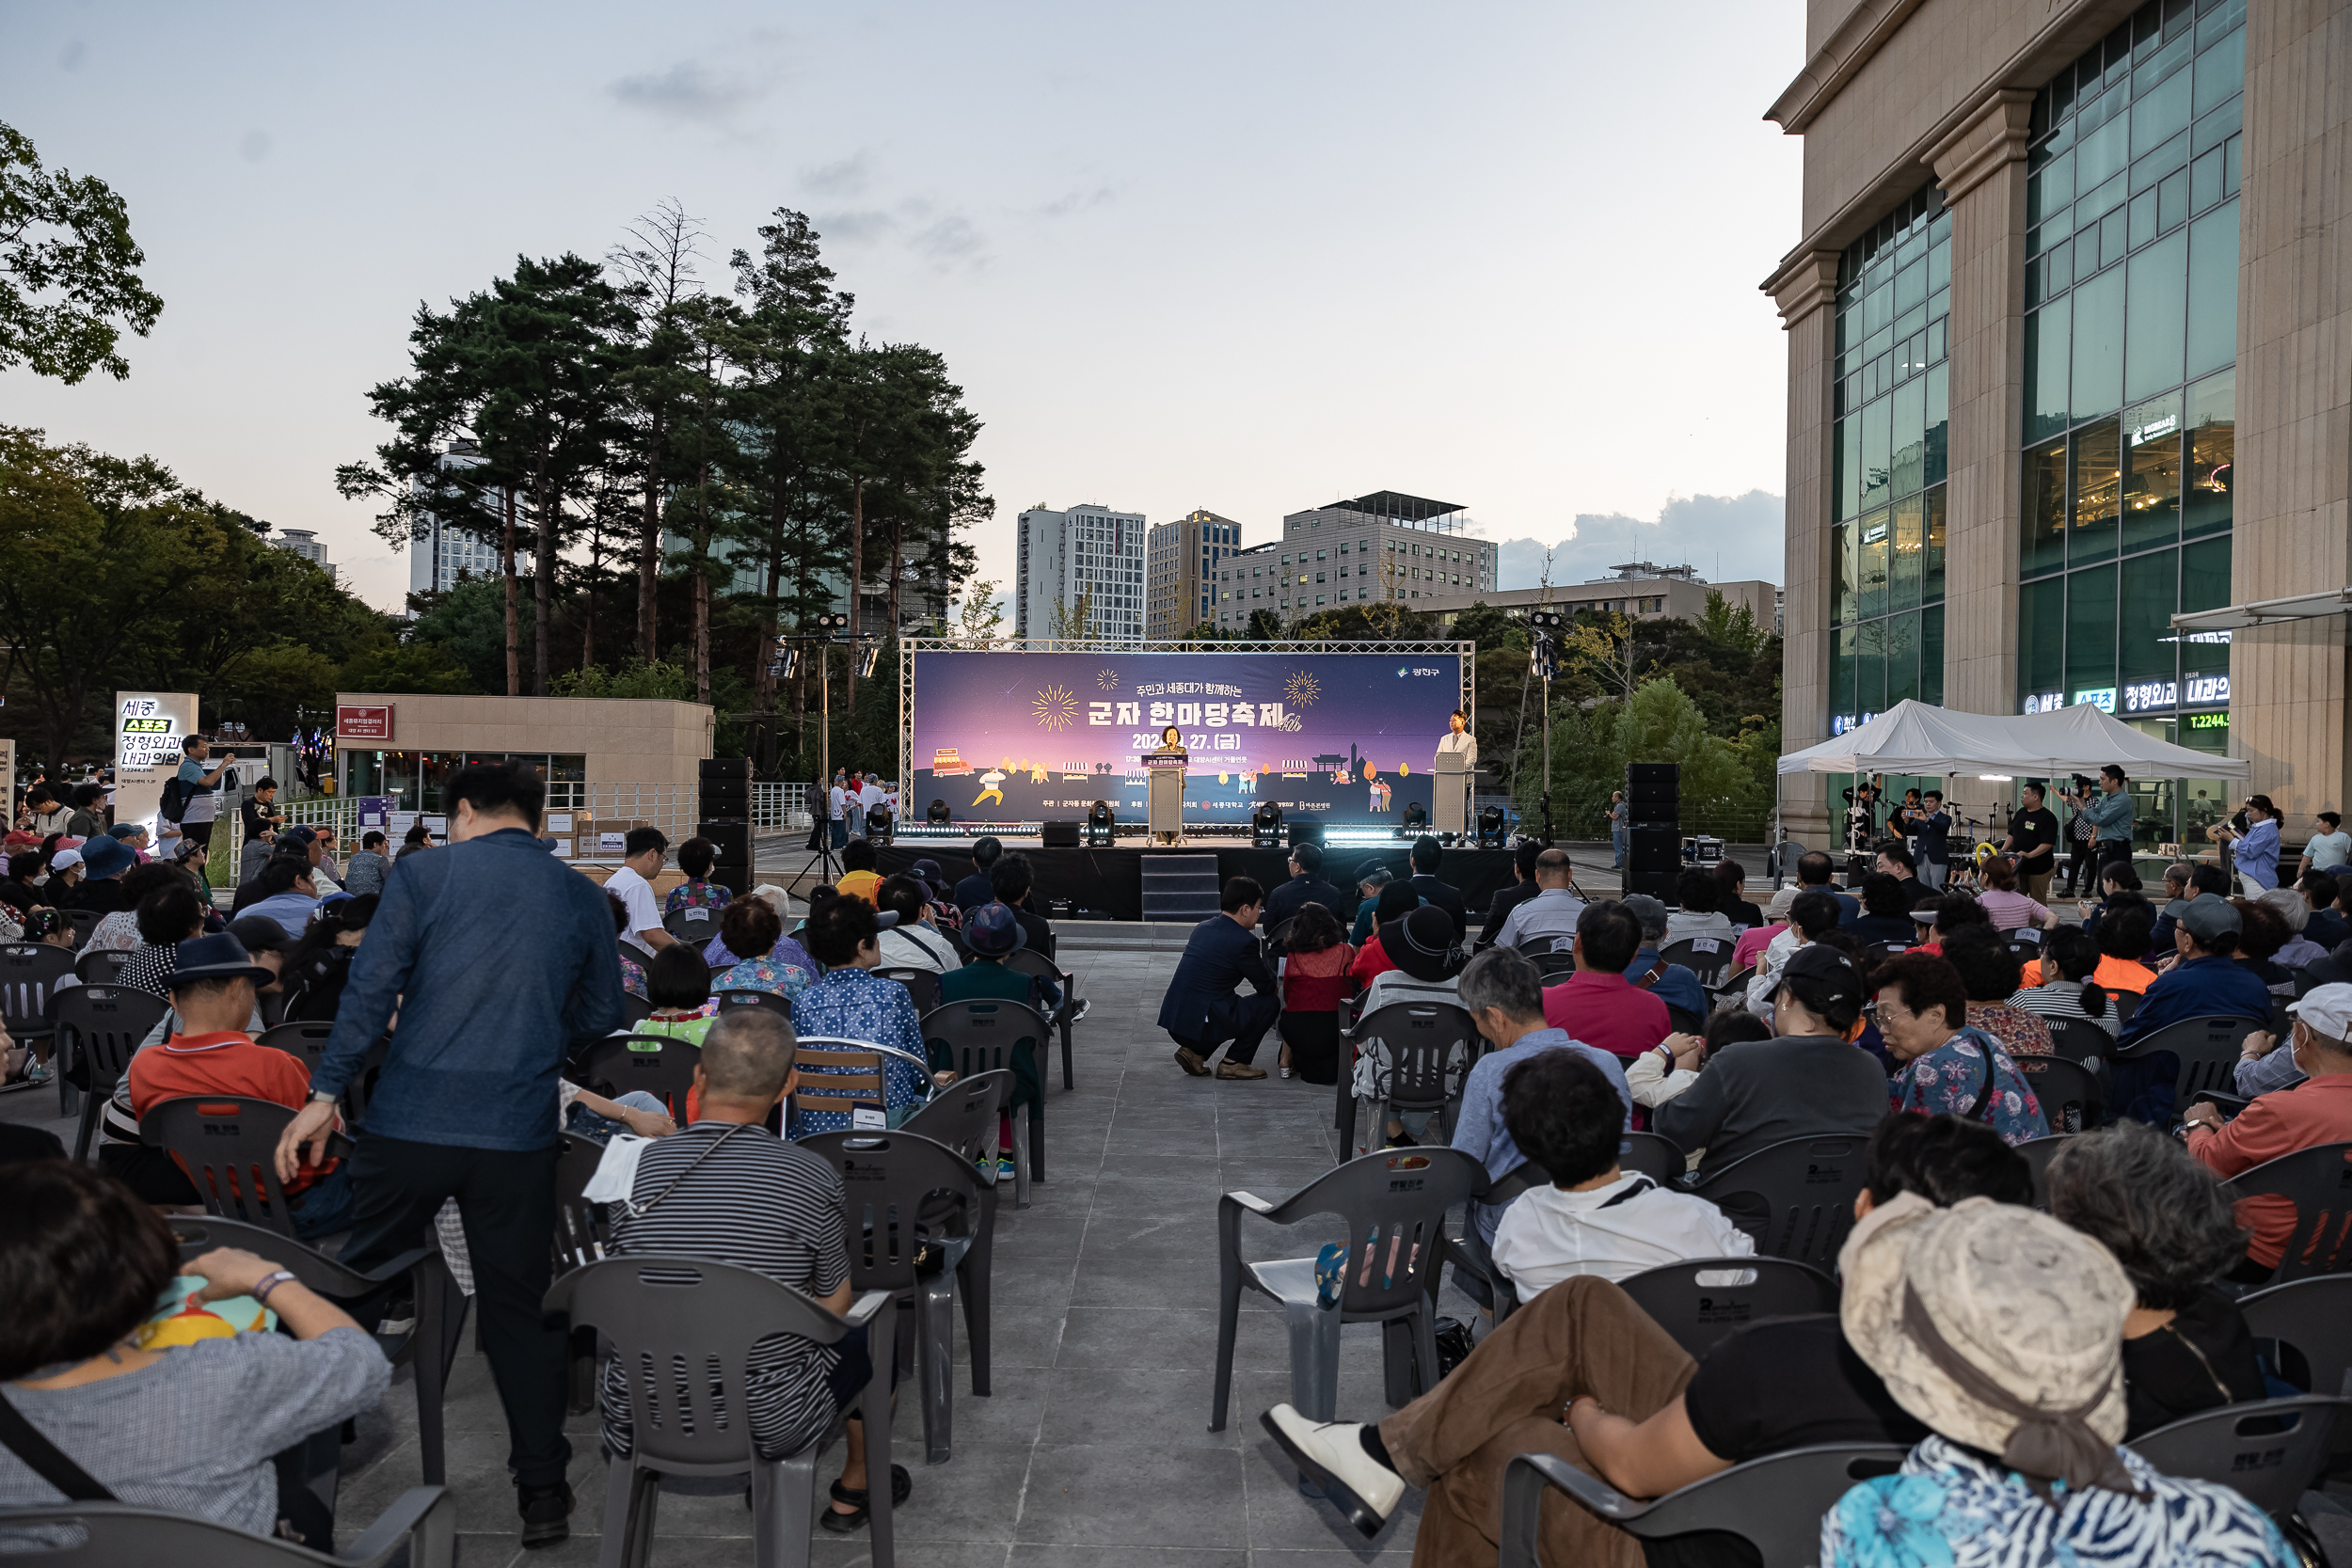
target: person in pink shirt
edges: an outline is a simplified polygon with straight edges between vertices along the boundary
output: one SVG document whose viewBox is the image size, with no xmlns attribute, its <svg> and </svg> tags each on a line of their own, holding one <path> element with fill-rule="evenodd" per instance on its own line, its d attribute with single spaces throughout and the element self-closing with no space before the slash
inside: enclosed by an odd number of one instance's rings
<svg viewBox="0 0 2352 1568">
<path fill-rule="evenodd" d="M 2046 930 L 2058 927 L 2059 916 L 2019 890 L 2016 863 L 2004 855 L 1987 858 L 1979 871 L 1982 887 L 1977 898 L 1996 931 L 2010 931 L 2033 925 Z"/>
<path fill-rule="evenodd" d="M 1641 922 L 1621 902 L 1604 901 L 1589 905 L 1579 918 L 1573 949 L 1578 969 L 1564 981 L 1542 990 L 1545 1024 L 1565 1031 L 1571 1038 L 1623 1058 L 1631 1058 L 1657 1046 L 1672 1029 L 1665 1004 L 1654 993 L 1635 986 L 1623 975 L 1642 946 Z"/>
</svg>

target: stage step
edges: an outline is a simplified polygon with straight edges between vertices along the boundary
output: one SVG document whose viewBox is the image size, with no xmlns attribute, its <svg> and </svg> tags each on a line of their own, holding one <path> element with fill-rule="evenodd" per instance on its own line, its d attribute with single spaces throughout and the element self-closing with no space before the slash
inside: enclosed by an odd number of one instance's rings
<svg viewBox="0 0 2352 1568">
<path fill-rule="evenodd" d="M 1216 854 L 1143 854 L 1140 863 L 1142 917 L 1146 922 L 1204 920 L 1218 913 L 1219 887 Z"/>
</svg>

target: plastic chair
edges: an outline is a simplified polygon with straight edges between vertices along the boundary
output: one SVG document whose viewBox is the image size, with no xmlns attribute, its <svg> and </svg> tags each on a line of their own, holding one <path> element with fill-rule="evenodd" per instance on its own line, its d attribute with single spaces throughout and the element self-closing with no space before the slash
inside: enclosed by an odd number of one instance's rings
<svg viewBox="0 0 2352 1568">
<path fill-rule="evenodd" d="M 652 1017 L 653 1006 L 648 1000 L 633 993 L 624 992 L 621 998 L 621 1012 L 625 1023 L 631 1025 L 648 1021 Z"/>
<path fill-rule="evenodd" d="M 979 1223 L 980 1184 L 974 1166 L 947 1146 L 902 1130 L 886 1134 L 824 1133 L 803 1140 L 800 1146 L 834 1164 L 844 1181 L 846 1241 L 853 1290 L 887 1291 L 898 1303 L 897 1352 L 918 1374 L 928 1464 L 946 1463 L 952 1452 L 952 1370 L 954 1269 L 969 1251 Z M 929 1275 L 917 1275 L 918 1253 L 927 1241 L 944 1248 L 944 1266 Z"/>
<path fill-rule="evenodd" d="M 1750 1153 L 1691 1183 L 1690 1191 L 1717 1203 L 1739 1227 L 1756 1239 L 1759 1254 L 1794 1259 L 1826 1271 L 1834 1269 L 1837 1252 L 1852 1223 L 1852 1202 L 1864 1180 L 1867 1135 L 1824 1134 L 1783 1140 Z"/>
<path fill-rule="evenodd" d="M 120 949 L 82 951 L 75 960 L 74 973 L 84 984 L 108 986 L 118 984 L 120 973 L 127 967 L 134 955 L 130 950 Z"/>
<path fill-rule="evenodd" d="M 2295 1282 L 2266 1287 L 2240 1298 L 2238 1306 L 2254 1338 L 2275 1340 L 2296 1352 L 2301 1362 L 2299 1386 L 2315 1394 L 2352 1394 L 2352 1275 L 2310 1275 Z M 2273 1356 L 2269 1364 L 2291 1383 L 2283 1358 Z"/>
<path fill-rule="evenodd" d="M 2268 1027 L 2265 1020 L 2217 1016 L 2187 1020 L 2164 1027 L 2125 1047 L 2111 1050 L 2112 1062 L 2140 1061 L 2156 1053 L 2172 1052 L 2180 1062 L 2175 1103 L 2184 1107 L 2212 1092 L 2234 1097 L 2234 1069 L 2245 1035 Z"/>
<path fill-rule="evenodd" d="M 1383 1103 L 1391 1112 L 1428 1111 L 1438 1115 L 1440 1132 L 1451 1136 L 1449 1072 L 1454 1069 L 1455 1089 L 1475 1058 L 1480 1037 L 1468 1012 L 1457 1005 L 1425 1001 L 1391 1002 L 1359 1018 L 1344 1037 L 1351 1048 L 1342 1056 L 1337 1084 L 1342 1164 L 1346 1164 L 1355 1145 L 1359 1114 L 1376 1117 Z M 1384 1091 L 1363 1101 L 1354 1096 L 1354 1057 L 1367 1040 L 1381 1042 L 1391 1061 Z"/>
<path fill-rule="evenodd" d="M 789 1334 L 828 1346 L 854 1328 L 868 1326 L 893 1298 L 874 1291 L 855 1300 L 846 1317 L 835 1317 L 804 1294 L 744 1267 L 683 1258 L 625 1257 L 600 1260 L 554 1280 L 543 1303 L 548 1313 L 565 1313 L 574 1326 L 596 1328 L 624 1367 L 631 1418 L 631 1452 L 608 1469 L 601 1562 L 607 1568 L 638 1568 L 650 1560 L 662 1476 L 750 1476 L 755 1559 L 761 1565 L 807 1564 L 818 1499 L 815 1462 L 846 1429 L 846 1417 L 836 1418 L 824 1437 L 785 1459 L 766 1460 L 753 1447 L 746 1367 L 756 1341 L 774 1334 Z M 868 1330 L 873 1373 L 856 1402 L 875 1484 L 868 1488 L 875 1568 L 892 1568 L 895 1559 L 890 1478 L 890 1360 Z"/>
<path fill-rule="evenodd" d="M 687 1098 L 700 1056 L 699 1047 L 688 1040 L 662 1036 L 628 1035 L 601 1037 L 586 1050 L 577 1068 L 577 1080 L 589 1087 L 602 1083 L 611 1085 L 610 1099 L 633 1091 L 644 1091 L 664 1101 L 674 1120 L 685 1126 Z"/>
<path fill-rule="evenodd" d="M 1246 1192 L 1228 1192 L 1219 1198 L 1219 1334 L 1210 1431 L 1223 1431 L 1227 1420 L 1242 1291 L 1252 1289 L 1279 1303 L 1289 1332 L 1293 1405 L 1311 1419 L 1330 1421 L 1335 1410 L 1342 1327 L 1349 1322 L 1382 1323 L 1388 1399 L 1393 1408 L 1437 1384 L 1438 1373 L 1434 1328 L 1437 1268 L 1449 1253 L 1443 1225 L 1446 1210 L 1486 1188 L 1486 1172 L 1472 1157 L 1453 1148 L 1434 1147 L 1375 1153 L 1340 1165 L 1278 1204 Z M 1285 1227 L 1326 1213 L 1342 1217 L 1350 1250 L 1338 1307 L 1327 1310 L 1318 1305 L 1314 1257 L 1249 1261 L 1241 1255 L 1241 1227 L 1245 1212 Z"/>
<path fill-rule="evenodd" d="M 2014 1151 L 2026 1161 L 2031 1174 L 2033 1204 L 2036 1209 L 2046 1212 L 2048 1207 L 2047 1169 L 2051 1161 L 2069 1140 L 2069 1135 L 2062 1132 L 2012 1145 Z"/>
<path fill-rule="evenodd" d="M 561 1274 L 602 1259 L 609 1234 L 602 1204 L 590 1202 L 584 1192 L 601 1162 L 606 1147 L 578 1132 L 566 1132 L 562 1134 L 562 1149 L 557 1162 L 556 1181 L 558 1210 L 554 1246 L 556 1273 Z"/>
<path fill-rule="evenodd" d="M 168 1005 L 150 993 L 119 986 L 86 984 L 56 993 L 52 1010 L 58 1063 L 74 1063 L 85 1090 L 73 1154 L 77 1162 L 87 1157 L 102 1104 L 112 1096 L 140 1043 L 164 1017 Z"/>
<path fill-rule="evenodd" d="M 142 1143 L 167 1150 L 187 1174 L 210 1214 L 254 1225 L 290 1242 L 297 1242 L 291 1203 L 277 1172 L 276 1152 L 280 1136 L 296 1113 L 288 1107 L 267 1100 L 222 1094 L 174 1097 L 151 1104 L 138 1120 Z M 353 1149 L 349 1140 L 339 1133 L 330 1136 L 327 1153 L 336 1159 L 348 1158 Z"/>
<path fill-rule="evenodd" d="M 72 1503 L 0 1509 L 0 1531 L 52 1525 L 72 1527 L 79 1534 L 73 1544 L 39 1552 L 33 1559 L 45 1568 L 117 1568 L 125 1563 L 199 1562 L 210 1568 L 287 1568 L 294 1564 L 338 1564 L 355 1568 L 383 1568 L 403 1558 L 410 1568 L 454 1568 L 457 1500 L 437 1483 L 404 1491 L 350 1545 L 331 1556 L 271 1537 L 258 1536 L 195 1516 L 110 1503 Z"/>
<path fill-rule="evenodd" d="M 2026 1053 L 2013 1054 L 2011 1060 L 2031 1086 L 2053 1133 L 2062 1134 L 2098 1129 L 2104 1122 L 2105 1090 L 2090 1069 L 2065 1057 Z"/>
<path fill-rule="evenodd" d="M 673 937 L 700 948 L 720 933 L 720 911 L 706 907 L 680 909 L 666 916 L 662 927 Z"/>
<path fill-rule="evenodd" d="M 979 1212 L 970 1246 L 955 1263 L 971 1356 L 972 1393 L 984 1397 L 992 1393 L 990 1339 L 993 1240 L 999 1201 L 997 1165 L 1001 1106 L 1014 1087 L 1011 1072 L 1000 1069 L 959 1081 L 939 1091 L 902 1124 L 901 1131 L 929 1138 L 950 1148 L 972 1164 L 979 1186 Z"/>
<path fill-rule="evenodd" d="M 2265 1163 L 2222 1182 L 2224 1192 L 2235 1201 L 2254 1196 L 2280 1196 L 2292 1201 L 2296 1210 L 2296 1225 L 2278 1269 L 2267 1284 L 2274 1287 L 2314 1275 L 2352 1273 L 2352 1141 L 2309 1147 Z"/>
<path fill-rule="evenodd" d="M 1539 1568 L 1540 1508 L 1547 1488 L 1565 1492 L 1586 1509 L 1644 1542 L 1702 1532 L 1725 1532 L 1742 1538 L 1770 1568 L 1792 1568 L 1818 1560 L 1822 1517 L 1854 1483 L 1897 1471 L 1909 1450 L 1889 1445 L 1828 1445 L 1786 1450 L 1731 1467 L 1649 1502 L 1636 1501 L 1551 1453 L 1518 1454 L 1504 1469 L 1499 1568 Z"/>
<path fill-rule="evenodd" d="M 2338 1396 L 2306 1395 L 2226 1405 L 2194 1414 L 2131 1440 L 2125 1446 L 2166 1475 L 2217 1483 L 2234 1490 L 2281 1523 L 2295 1513 L 2303 1492 L 2316 1484 L 2329 1459 L 2334 1430 L 2352 1402 Z"/>
<path fill-rule="evenodd" d="M 1033 1075 L 1043 1081 L 1035 1054 L 1049 1036 L 1049 1024 L 1035 1009 L 1020 1003 L 973 1000 L 946 1004 L 921 1018 L 921 1029 L 928 1048 L 945 1049 L 960 1077 L 968 1078 L 997 1069 L 1013 1069 L 1025 1053 Z M 1030 1183 L 1045 1181 L 1045 1137 L 1041 1096 L 1036 1104 L 1007 1100 L 1015 1122 L 1015 1199 L 1017 1208 L 1028 1208 Z"/>
<path fill-rule="evenodd" d="M 56 980 L 73 973 L 76 960 L 73 953 L 45 942 L 0 942 L 0 1024 L 19 1046 L 52 1035 L 49 1008 Z M 80 1108 L 78 1092 L 64 1072 L 57 1071 L 60 1117 L 76 1115 Z"/>
<path fill-rule="evenodd" d="M 1811 1266 L 1782 1258 L 1735 1258 L 1687 1259 L 1644 1271 L 1620 1281 L 1620 1287 L 1693 1358 L 1701 1357 L 1724 1336 L 1758 1318 L 1836 1311 L 1840 1289 L 1833 1277 Z"/>
<path fill-rule="evenodd" d="M 1064 1001 L 1049 1020 L 1059 1031 L 1065 1092 L 1073 1089 L 1072 1032 L 1076 1014 L 1076 1004 L 1070 975 L 1058 970 L 1053 961 L 1040 953 L 1023 946 L 1007 955 L 1003 961 L 1008 969 L 1035 975 L 1052 982 L 1060 990 Z"/>
<path fill-rule="evenodd" d="M 104 917 L 103 912 L 85 909 L 75 909 L 61 911 L 73 938 L 72 948 L 77 954 L 86 946 L 98 925 Z"/>
<path fill-rule="evenodd" d="M 1545 952 L 1541 953 L 1522 954 L 1535 964 L 1543 986 L 1564 983 L 1577 970 L 1573 953 Z"/>
<path fill-rule="evenodd" d="M 326 1044 L 335 1027 L 331 1022 L 297 1022 L 272 1026 L 255 1037 L 255 1043 L 294 1055 L 304 1063 L 307 1071 L 314 1073 L 323 1056 Z"/>
<path fill-rule="evenodd" d="M 417 1314 L 413 1328 L 399 1335 L 376 1334 L 373 1336 L 393 1367 L 411 1366 L 416 1393 L 422 1481 L 428 1485 L 440 1486 L 446 1480 L 442 1398 L 461 1338 L 467 1301 L 436 1246 L 415 1247 L 362 1274 L 311 1247 L 262 1226 L 207 1214 L 167 1218 L 183 1263 L 218 1247 L 237 1247 L 272 1259 L 318 1294 L 345 1301 L 384 1296 L 387 1286 L 406 1276 Z"/>
<path fill-rule="evenodd" d="M 1639 1171 L 1663 1185 L 1680 1180 L 1688 1171 L 1688 1155 L 1672 1140 L 1655 1132 L 1639 1131 L 1624 1133 L 1620 1146 L 1620 1167 L 1628 1174 Z"/>
<path fill-rule="evenodd" d="M 939 976 L 931 971 L 905 968 L 885 968 L 875 972 L 883 977 L 897 981 L 907 990 L 919 1016 L 939 1006 Z"/>
<path fill-rule="evenodd" d="M 2098 1024 L 2085 1021 L 2042 1015 L 2053 1040 L 2054 1054 L 2087 1067 L 2094 1061 L 2104 1062 L 2115 1048 L 2114 1037 Z"/>
<path fill-rule="evenodd" d="M 2106 993 L 2116 1009 L 2116 1017 L 2119 1027 L 2129 1022 L 2136 1012 L 2144 993 L 2127 990 L 2114 990 Z"/>
<path fill-rule="evenodd" d="M 778 993 L 760 990 L 728 990 L 717 994 L 719 1015 L 747 1007 L 757 1007 L 779 1013 L 788 1023 L 791 1017 L 791 1005 L 789 1000 Z"/>
<path fill-rule="evenodd" d="M 1736 946 L 1736 938 L 1729 936 L 1703 936 L 1684 939 L 1668 944 L 1660 950 L 1660 958 L 1664 963 L 1685 967 L 1696 975 L 1703 989 L 1715 990 L 1728 971 Z"/>
</svg>

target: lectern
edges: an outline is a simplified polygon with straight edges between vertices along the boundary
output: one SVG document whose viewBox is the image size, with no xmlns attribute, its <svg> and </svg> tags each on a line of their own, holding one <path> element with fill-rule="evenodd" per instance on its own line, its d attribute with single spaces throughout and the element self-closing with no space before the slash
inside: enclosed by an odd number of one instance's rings
<svg viewBox="0 0 2352 1568">
<path fill-rule="evenodd" d="M 1183 748 L 1168 748 L 1147 753 L 1142 759 L 1148 777 L 1147 838 L 1152 844 L 1177 845 L 1183 842 L 1182 816 L 1188 754 Z"/>
<path fill-rule="evenodd" d="M 1464 752 L 1448 749 L 1438 750 L 1433 762 L 1432 832 L 1440 836 L 1453 835 L 1457 839 L 1468 832 L 1469 816 L 1468 800 L 1474 769 L 1467 765 Z"/>
</svg>

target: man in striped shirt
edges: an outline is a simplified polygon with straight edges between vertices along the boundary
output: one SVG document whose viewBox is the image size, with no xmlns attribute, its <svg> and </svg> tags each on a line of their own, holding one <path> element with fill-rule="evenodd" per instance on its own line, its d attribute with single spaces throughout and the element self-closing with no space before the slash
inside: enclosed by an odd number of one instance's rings
<svg viewBox="0 0 2352 1568">
<path fill-rule="evenodd" d="M 766 1131 L 768 1114 L 795 1085 L 796 1037 L 787 1021 L 766 1009 L 744 1009 L 721 1016 L 705 1037 L 694 1077 L 699 1116 L 687 1129 L 648 1145 L 640 1156 L 628 1203 L 613 1209 L 612 1253 L 695 1257 L 747 1267 L 801 1291 L 837 1315 L 847 1311 L 853 1297 L 845 1243 L 843 1181 L 826 1162 Z M 866 1331 L 860 1326 L 830 1348 L 782 1333 L 759 1341 L 746 1367 L 752 1439 L 764 1458 L 785 1458 L 822 1439 L 834 1416 L 855 1399 L 871 1374 Z M 851 1530 L 866 1520 L 865 1451 L 861 1425 L 851 1418 L 844 1471 L 823 1522 L 830 1531 Z M 615 1362 L 605 1368 L 602 1393 L 602 1441 L 615 1456 L 630 1452 L 631 1421 L 623 1370 Z M 903 1501 L 912 1479 L 893 1465 L 894 1501 Z"/>
</svg>

